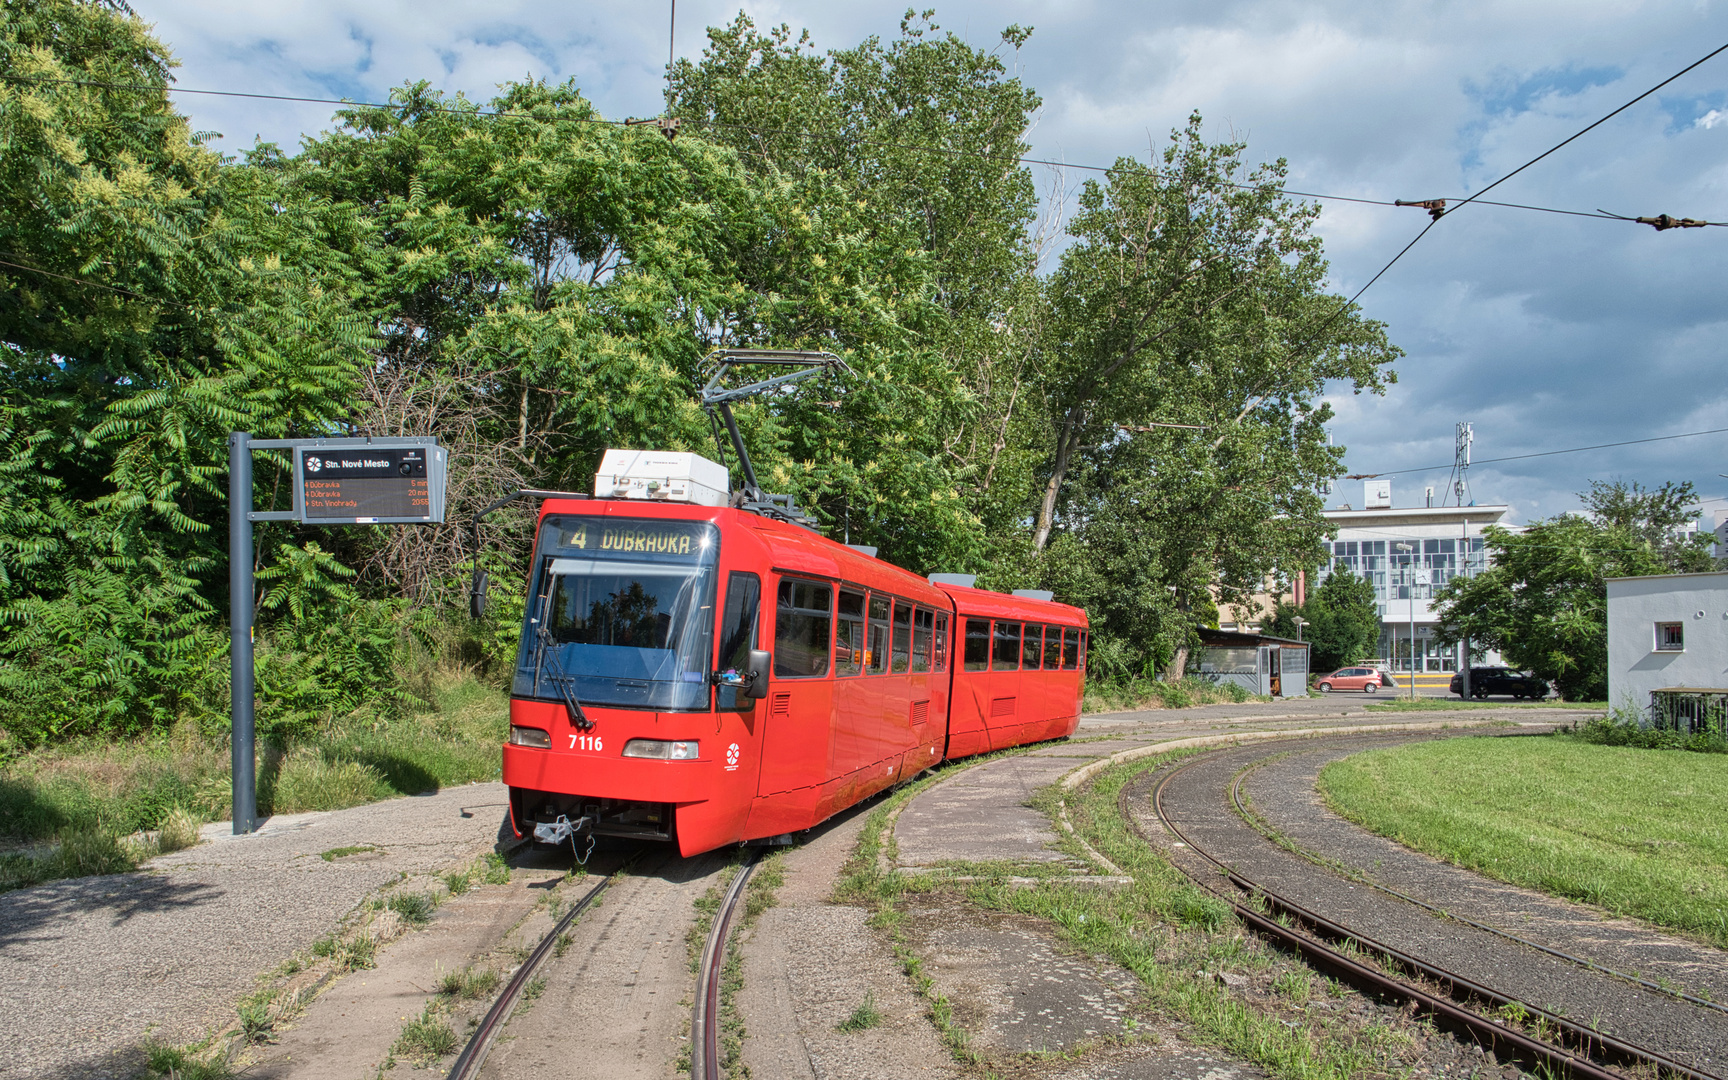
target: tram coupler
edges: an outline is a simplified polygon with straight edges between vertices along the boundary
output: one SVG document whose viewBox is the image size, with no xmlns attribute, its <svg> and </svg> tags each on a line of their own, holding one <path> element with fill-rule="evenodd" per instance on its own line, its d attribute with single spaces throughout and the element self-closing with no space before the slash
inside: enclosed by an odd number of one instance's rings
<svg viewBox="0 0 1728 1080">
<path fill-rule="evenodd" d="M 555 821 L 534 824 L 533 834 L 535 841 L 555 846 L 560 845 L 578 835 L 591 835 L 598 819 L 588 815 L 579 816 L 573 823 L 566 815 L 560 814 Z"/>
</svg>

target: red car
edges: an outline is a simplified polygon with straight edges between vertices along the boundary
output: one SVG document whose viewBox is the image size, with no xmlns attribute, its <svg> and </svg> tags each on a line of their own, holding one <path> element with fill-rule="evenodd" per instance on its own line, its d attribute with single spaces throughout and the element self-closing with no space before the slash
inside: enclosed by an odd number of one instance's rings
<svg viewBox="0 0 1728 1080">
<path fill-rule="evenodd" d="M 1371 694 L 1383 687 L 1394 689 L 1397 685 L 1389 674 L 1370 667 L 1357 666 L 1343 668 L 1320 678 L 1316 686 L 1323 693 L 1329 693 L 1335 690 L 1357 690 Z"/>
</svg>

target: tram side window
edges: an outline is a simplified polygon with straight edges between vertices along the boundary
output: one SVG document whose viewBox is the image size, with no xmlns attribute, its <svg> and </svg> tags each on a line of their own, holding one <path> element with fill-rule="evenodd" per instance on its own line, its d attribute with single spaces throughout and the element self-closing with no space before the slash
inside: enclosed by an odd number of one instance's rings
<svg viewBox="0 0 1728 1080">
<path fill-rule="evenodd" d="M 1044 626 L 1029 623 L 1025 628 L 1022 649 L 1022 667 L 1026 670 L 1036 670 L 1040 668 L 1041 652 Z"/>
<path fill-rule="evenodd" d="M 936 615 L 933 660 L 933 669 L 938 672 L 945 672 L 947 668 L 948 617 L 946 613 Z"/>
<path fill-rule="evenodd" d="M 886 670 L 888 651 L 888 622 L 890 610 L 890 598 L 872 594 L 870 601 L 869 638 L 867 667 L 870 674 L 881 674 Z"/>
<path fill-rule="evenodd" d="M 908 672 L 911 648 L 913 607 L 904 600 L 896 600 L 894 605 L 892 673 L 903 673 Z"/>
<path fill-rule="evenodd" d="M 732 572 L 728 578 L 725 607 L 721 627 L 718 670 L 743 672 L 748 667 L 750 650 L 755 647 L 760 599 L 760 579 L 756 573 Z M 735 686 L 720 686 L 717 692 L 717 704 L 720 709 L 750 709 L 755 700 L 741 694 Z"/>
<path fill-rule="evenodd" d="M 986 619 L 966 619 L 963 662 L 963 671 L 986 671 L 989 667 L 990 643 L 990 622 Z"/>
<path fill-rule="evenodd" d="M 779 587 L 776 620 L 776 644 L 774 654 L 774 672 L 777 677 L 818 677 L 828 674 L 833 590 L 829 584 L 782 578 Z"/>
<path fill-rule="evenodd" d="M 867 649 L 865 637 L 865 597 L 863 593 L 841 589 L 838 600 L 837 637 L 835 653 L 836 674 L 842 676 L 854 676 L 861 674 Z"/>
<path fill-rule="evenodd" d="M 1078 667 L 1082 670 L 1086 669 L 1087 648 L 1089 641 L 1089 631 L 1083 629 L 1080 632 L 1080 643 L 1079 650 Z"/>
<path fill-rule="evenodd" d="M 992 669 L 996 671 L 1013 671 L 1019 668 L 1021 624 L 1017 622 L 1004 622 L 998 621 L 995 625 L 995 631 Z"/>
<path fill-rule="evenodd" d="M 915 610 L 912 647 L 911 670 L 915 673 L 929 672 L 930 668 L 933 620 L 934 612 L 924 608 L 919 608 Z"/>
<path fill-rule="evenodd" d="M 1062 669 L 1071 670 L 1078 668 L 1079 648 L 1079 629 L 1070 627 L 1066 631 L 1064 643 Z"/>
<path fill-rule="evenodd" d="M 1042 666 L 1044 670 L 1050 670 L 1059 669 L 1061 661 L 1062 643 L 1062 628 L 1058 626 L 1048 626 L 1045 631 L 1043 662 Z"/>
</svg>

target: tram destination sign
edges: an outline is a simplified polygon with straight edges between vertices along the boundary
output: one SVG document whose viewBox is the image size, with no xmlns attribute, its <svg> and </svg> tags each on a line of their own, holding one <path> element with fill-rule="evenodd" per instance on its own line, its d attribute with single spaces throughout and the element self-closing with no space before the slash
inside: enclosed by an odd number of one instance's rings
<svg viewBox="0 0 1728 1080">
<path fill-rule="evenodd" d="M 296 441 L 294 447 L 294 517 L 306 524 L 402 524 L 443 522 L 447 453 L 431 439 L 337 439 Z"/>
</svg>

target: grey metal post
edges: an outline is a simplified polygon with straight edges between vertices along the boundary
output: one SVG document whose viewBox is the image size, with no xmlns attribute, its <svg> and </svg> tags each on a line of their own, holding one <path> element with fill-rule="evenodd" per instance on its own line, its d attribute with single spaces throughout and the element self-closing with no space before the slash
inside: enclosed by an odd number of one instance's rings
<svg viewBox="0 0 1728 1080">
<path fill-rule="evenodd" d="M 253 531 L 251 518 L 253 490 L 251 436 L 245 432 L 232 432 L 229 437 L 230 467 L 230 565 L 232 814 L 234 835 L 250 834 L 256 827 L 255 748 L 253 627 Z"/>
<path fill-rule="evenodd" d="M 1460 668 L 1461 690 L 1461 700 L 1469 701 L 1472 697 L 1471 676 L 1471 641 L 1466 635 L 1461 641 L 1462 657 Z M 1462 571 L 1466 580 L 1470 579 L 1471 557 L 1469 538 L 1469 520 L 1466 515 L 1463 525 L 1463 546 Z"/>
</svg>

